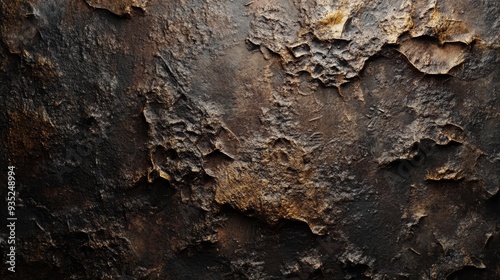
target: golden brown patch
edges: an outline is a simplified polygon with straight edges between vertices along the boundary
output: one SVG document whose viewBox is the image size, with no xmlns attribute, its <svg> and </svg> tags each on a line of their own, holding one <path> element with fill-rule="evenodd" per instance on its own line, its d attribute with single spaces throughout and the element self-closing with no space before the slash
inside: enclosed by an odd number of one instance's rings
<svg viewBox="0 0 500 280">
<path fill-rule="evenodd" d="M 32 75 L 36 78 L 47 81 L 58 77 L 63 76 L 56 68 L 52 60 L 44 56 L 40 55 L 34 55 L 26 51 L 23 51 L 23 59 L 30 65 Z"/>
<path fill-rule="evenodd" d="M 1 35 L 4 42 L 11 53 L 19 54 L 22 50 L 36 35 L 40 26 L 36 26 L 31 22 L 35 15 L 35 11 L 29 2 L 25 1 L 2 1 L 0 4 L 0 10 L 2 11 L 3 23 L 0 28 Z"/>
<path fill-rule="evenodd" d="M 463 179 L 463 174 L 462 176 L 461 172 L 455 170 L 451 167 L 447 166 L 444 166 L 436 170 L 429 172 L 426 176 L 426 180 L 436 181 L 443 180 L 458 180 Z"/>
<path fill-rule="evenodd" d="M 227 204 L 243 212 L 254 211 L 265 218 L 269 222 L 274 223 L 282 219 L 299 220 L 308 223 L 312 231 L 319 234 L 324 223 L 321 219 L 321 213 L 327 208 L 323 199 L 324 195 L 324 188 L 313 183 L 315 172 L 309 168 L 304 161 L 305 150 L 294 141 L 283 138 L 278 138 L 268 142 L 260 160 L 250 164 L 246 164 L 239 161 L 235 161 L 212 170 L 212 174 L 216 179 L 216 189 L 215 200 L 220 204 Z M 254 171 L 262 168 L 267 175 L 263 176 Z M 294 192 L 295 188 L 303 188 L 305 192 Z"/>
<path fill-rule="evenodd" d="M 433 30 L 436 35 L 442 43 L 447 42 L 462 42 L 467 44 L 471 43 L 474 39 L 474 35 L 469 29 L 466 24 L 458 20 L 453 19 L 441 14 L 436 8 L 431 15 L 430 20 L 430 26 Z"/>
<path fill-rule="evenodd" d="M 44 156 L 52 142 L 51 139 L 54 133 L 54 128 L 47 115 L 44 109 L 39 109 L 31 110 L 27 108 L 8 112 L 9 120 L 9 132 L 8 134 L 9 142 L 8 150 L 12 160 L 20 164 L 30 157 L 30 165 L 37 166 L 32 164 L 38 159 L 47 160 Z"/>
<path fill-rule="evenodd" d="M 318 21 L 318 26 L 323 27 L 329 27 L 337 25 L 342 23 L 346 20 L 344 20 L 345 16 L 342 11 L 335 11 L 327 14 L 322 20 Z"/>
</svg>

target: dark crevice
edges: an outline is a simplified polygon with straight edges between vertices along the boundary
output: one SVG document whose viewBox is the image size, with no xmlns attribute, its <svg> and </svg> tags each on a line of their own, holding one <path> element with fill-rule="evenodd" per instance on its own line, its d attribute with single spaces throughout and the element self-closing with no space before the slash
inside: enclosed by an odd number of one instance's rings
<svg viewBox="0 0 500 280">
<path fill-rule="evenodd" d="M 483 269 L 479 269 L 475 267 L 469 266 L 468 266 L 463 267 L 463 268 L 453 272 L 446 277 L 446 280 L 463 280 L 482 279 L 486 279 L 486 273 Z"/>
</svg>

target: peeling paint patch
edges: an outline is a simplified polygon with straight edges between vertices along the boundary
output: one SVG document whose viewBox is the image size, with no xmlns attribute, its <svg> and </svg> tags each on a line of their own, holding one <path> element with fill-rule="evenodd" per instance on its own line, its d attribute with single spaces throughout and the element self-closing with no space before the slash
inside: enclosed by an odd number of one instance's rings
<svg viewBox="0 0 500 280">
<path fill-rule="evenodd" d="M 447 43 L 442 45 L 430 38 L 422 38 L 420 37 L 407 40 L 401 43 L 398 49 L 403 55 L 405 55 L 411 64 L 420 71 L 426 74 L 448 74 L 450 70 L 464 62 L 464 58 L 467 51 L 467 45 L 460 43 Z"/>
<path fill-rule="evenodd" d="M 314 171 L 309 169 L 304 161 L 305 151 L 293 141 L 283 138 L 278 138 L 266 142 L 260 159 L 252 164 L 239 161 L 226 161 L 225 165 L 212 166 L 203 166 L 209 169 L 210 174 L 216 178 L 216 187 L 215 200 L 222 205 L 227 204 L 243 212 L 254 212 L 263 217 L 270 223 L 275 223 L 282 219 L 288 219 L 306 222 L 314 234 L 322 234 L 327 223 L 321 216 L 327 205 L 324 199 L 325 189 L 317 186 L 312 182 Z M 267 175 L 262 177 L 256 170 Z M 304 192 L 297 190 L 304 187 Z"/>
<path fill-rule="evenodd" d="M 391 44 L 401 45 L 398 48 L 419 71 L 428 74 L 447 74 L 455 67 L 463 63 L 467 54 L 471 52 L 470 45 L 483 39 L 478 36 L 471 22 L 446 5 L 443 9 L 434 1 L 407 1 L 379 1 L 375 3 L 367 3 L 356 1 L 296 1 L 293 6 L 289 4 L 263 5 L 253 8 L 255 17 L 248 39 L 253 44 L 270 51 L 278 55 L 287 74 L 296 77 L 305 72 L 312 78 L 320 81 L 326 86 L 338 87 L 357 78 L 365 66 L 366 61 L 380 52 L 384 46 Z M 465 75 L 457 73 L 453 76 L 461 77 Z"/>
</svg>

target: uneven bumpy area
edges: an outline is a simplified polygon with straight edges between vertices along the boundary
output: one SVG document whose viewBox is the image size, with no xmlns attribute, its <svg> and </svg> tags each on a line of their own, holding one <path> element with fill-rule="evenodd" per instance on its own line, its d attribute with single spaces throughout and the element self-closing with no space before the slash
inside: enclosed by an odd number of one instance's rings
<svg viewBox="0 0 500 280">
<path fill-rule="evenodd" d="M 500 3 L 496 0 L 383 0 L 363 1 L 331 0 L 237 0 L 227 1 L 205 0 L 13 0 L 0 2 L 0 161 L 4 171 L 8 165 L 16 166 L 17 198 L 17 257 L 15 274 L 2 267 L 0 279 L 414 279 L 500 279 Z M 0 239 L 3 253 L 8 251 L 8 233 L 2 229 Z M 6 209 L 1 209 L 1 220 L 7 220 Z M 7 172 L 1 172 L 1 182 L 7 182 Z M 2 187 L 2 197 L 7 197 L 7 188 Z"/>
</svg>

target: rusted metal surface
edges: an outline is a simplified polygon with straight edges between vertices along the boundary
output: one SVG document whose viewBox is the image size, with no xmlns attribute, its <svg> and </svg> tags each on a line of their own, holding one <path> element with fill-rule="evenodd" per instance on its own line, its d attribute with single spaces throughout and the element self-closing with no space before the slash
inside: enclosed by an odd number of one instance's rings
<svg viewBox="0 0 500 280">
<path fill-rule="evenodd" d="M 0 29 L 1 163 L 17 166 L 19 205 L 17 273 L 1 270 L 1 279 L 496 279 L 500 278 L 500 163 L 499 66 L 500 3 L 494 0 L 476 1 L 323 1 L 315 0 L 275 1 L 193 1 L 11 0 L 0 2 Z M 3 235 L 2 246 L 8 248 Z"/>
</svg>

